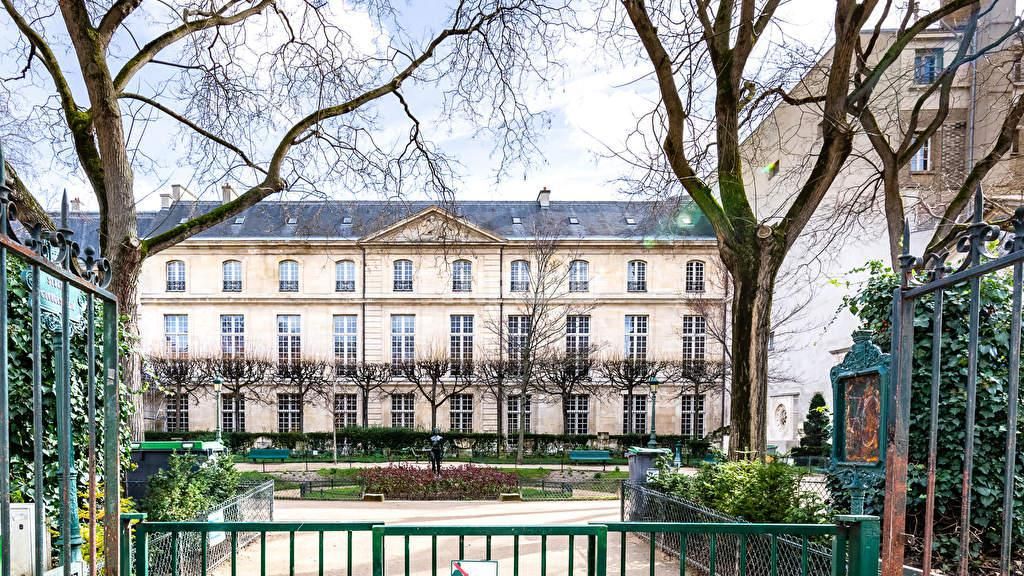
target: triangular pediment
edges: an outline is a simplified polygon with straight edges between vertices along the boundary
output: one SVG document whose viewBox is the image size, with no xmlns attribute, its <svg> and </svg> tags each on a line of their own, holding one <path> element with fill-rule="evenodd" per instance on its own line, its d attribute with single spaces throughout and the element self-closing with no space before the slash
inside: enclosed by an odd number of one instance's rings
<svg viewBox="0 0 1024 576">
<path fill-rule="evenodd" d="M 384 244 L 397 243 L 411 243 L 444 244 L 457 242 L 464 244 L 483 244 L 506 243 L 505 239 L 464 219 L 451 214 L 435 205 L 361 239 L 359 243 L 380 243 Z"/>
</svg>

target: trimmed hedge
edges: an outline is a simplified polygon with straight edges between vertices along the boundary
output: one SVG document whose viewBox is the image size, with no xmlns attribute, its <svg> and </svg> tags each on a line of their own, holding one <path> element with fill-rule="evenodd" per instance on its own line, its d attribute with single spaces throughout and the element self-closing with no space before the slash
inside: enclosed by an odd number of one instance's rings
<svg viewBox="0 0 1024 576">
<path fill-rule="evenodd" d="M 492 500 L 500 494 L 518 491 L 518 479 L 516 475 L 493 468 L 468 465 L 442 468 L 440 475 L 435 476 L 430 470 L 420 467 L 401 464 L 384 467 L 366 468 L 359 474 L 365 493 L 384 494 L 387 498 L 409 500 L 470 500 L 475 499 Z"/>
<path fill-rule="evenodd" d="M 350 427 L 337 430 L 338 446 L 348 445 L 354 453 L 370 455 L 386 450 L 395 454 L 411 448 L 425 449 L 429 444 L 430 431 L 383 427 Z M 274 448 L 279 448 L 330 451 L 333 434 L 329 432 L 288 433 L 257 432 L 227 432 L 222 435 L 224 443 L 232 453 L 243 454 L 253 446 L 258 439 L 268 440 Z M 599 447 L 597 435 L 525 434 L 525 453 L 532 456 L 560 454 L 567 450 Z M 442 432 L 450 454 L 459 449 L 471 449 L 474 456 L 495 455 L 498 437 L 495 433 L 470 433 Z M 658 435 L 659 446 L 672 449 L 680 441 L 693 455 L 704 456 L 709 446 L 707 440 L 686 438 L 675 435 Z M 184 433 L 146 432 L 146 440 L 213 440 L 217 433 L 208 431 L 193 431 Z M 609 441 L 620 452 L 632 446 L 646 446 L 648 435 L 610 435 Z"/>
</svg>

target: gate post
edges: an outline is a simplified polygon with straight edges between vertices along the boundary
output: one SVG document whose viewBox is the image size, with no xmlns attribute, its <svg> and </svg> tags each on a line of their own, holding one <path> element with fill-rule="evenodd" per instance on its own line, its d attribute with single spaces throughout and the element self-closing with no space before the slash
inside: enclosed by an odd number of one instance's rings
<svg viewBox="0 0 1024 576">
<path fill-rule="evenodd" d="M 851 576 L 877 576 L 880 564 L 880 526 L 878 517 L 863 515 L 843 515 L 835 517 L 837 524 L 847 531 L 847 548 L 846 552 L 847 560 L 847 568 L 846 575 Z M 840 555 L 845 551 L 840 550 Z"/>
<path fill-rule="evenodd" d="M 373 557 L 372 564 L 372 576 L 384 576 L 384 526 L 374 526 L 372 530 L 372 539 L 373 537 L 372 548 Z"/>
</svg>

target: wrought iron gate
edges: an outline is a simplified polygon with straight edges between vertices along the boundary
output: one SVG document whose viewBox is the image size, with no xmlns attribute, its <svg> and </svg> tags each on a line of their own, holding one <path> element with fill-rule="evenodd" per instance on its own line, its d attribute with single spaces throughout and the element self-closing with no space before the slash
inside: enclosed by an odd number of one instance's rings
<svg viewBox="0 0 1024 576">
<path fill-rule="evenodd" d="M 0 576 L 12 574 L 11 498 L 33 502 L 35 534 L 31 564 L 35 574 L 42 575 L 51 563 L 45 555 L 45 533 L 52 524 L 46 514 L 48 453 L 52 454 L 46 438 L 47 428 L 55 424 L 56 438 L 58 499 L 49 504 L 58 510 L 56 519 L 60 563 L 66 576 L 71 574 L 72 563 L 82 561 L 85 542 L 89 574 L 95 574 L 102 564 L 108 574 L 117 574 L 119 495 L 119 413 L 117 371 L 117 301 L 106 288 L 111 278 L 110 265 L 91 248 L 81 249 L 68 223 L 68 204 L 65 192 L 58 230 L 51 232 L 36 228 L 21 234 L 12 224 L 15 209 L 6 186 L 3 153 L 0 149 L 0 327 L 3 335 L 0 339 L 0 528 L 4 535 L 0 551 Z M 102 483 L 105 558 L 97 558 L 97 496 Z M 84 503 L 89 513 L 84 539 L 78 509 L 80 485 L 85 487 Z M 76 460 L 86 460 L 85 481 L 80 481 Z M 27 335 L 30 343 L 17 339 L 17 335 Z M 12 421 L 12 405 L 19 418 Z"/>
<path fill-rule="evenodd" d="M 979 331 L 982 321 L 982 279 L 1012 267 L 1012 313 L 1008 339 L 1008 374 L 1005 384 L 1006 404 L 1002 406 L 983 406 L 985 410 L 1006 411 L 1005 468 L 1001 503 L 1002 515 L 1000 545 L 999 573 L 1008 576 L 1012 570 L 1014 488 L 1017 464 L 1016 438 L 1018 426 L 1020 352 L 1021 348 L 1022 270 L 1024 263 L 1024 206 L 1007 223 L 1012 224 L 1013 232 L 1005 234 L 996 226 L 982 221 L 984 199 L 980 188 L 975 198 L 973 220 L 955 238 L 955 251 L 961 255 L 955 265 L 947 264 L 950 252 L 930 253 L 920 258 L 911 256 L 909 230 L 904 235 L 900 286 L 893 294 L 892 408 L 889 416 L 888 452 L 882 546 L 883 576 L 902 576 L 906 541 L 909 440 L 912 400 L 916 409 L 927 409 L 929 417 L 927 462 L 922 463 L 926 486 L 925 491 L 922 566 L 925 576 L 931 574 L 935 526 L 936 476 L 939 442 L 940 383 L 943 377 L 942 343 L 944 295 L 952 289 L 967 287 L 969 302 L 967 327 L 968 341 L 963 392 L 965 403 L 963 458 L 961 477 L 962 504 L 959 513 L 958 575 L 967 576 L 970 566 L 973 473 L 975 467 L 979 374 Z M 926 300 L 932 304 L 930 323 L 930 360 L 915 368 L 915 309 Z M 916 368 L 930 374 L 930 393 L 927 398 L 912 398 L 912 378 Z M 947 378 L 959 378 L 960 374 L 949 374 Z"/>
</svg>

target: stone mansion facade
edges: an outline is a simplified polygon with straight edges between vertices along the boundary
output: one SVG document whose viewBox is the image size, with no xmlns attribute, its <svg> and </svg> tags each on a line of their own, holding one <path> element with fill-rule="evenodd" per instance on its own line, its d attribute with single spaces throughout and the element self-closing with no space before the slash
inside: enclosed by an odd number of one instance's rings
<svg viewBox="0 0 1024 576">
<path fill-rule="evenodd" d="M 522 331 L 523 305 L 538 263 L 538 241 L 550 242 L 560 265 L 566 267 L 565 287 L 554 298 L 563 309 L 565 331 L 550 346 L 583 346 L 596 357 L 723 360 L 722 347 L 707 334 L 705 314 L 725 314 L 727 289 L 715 283 L 722 275 L 713 232 L 700 211 L 686 201 L 676 206 L 639 202 L 556 202 L 545 189 L 535 201 L 457 202 L 443 206 L 428 202 L 325 201 L 268 201 L 146 260 L 139 287 L 143 353 L 208 355 L 248 353 L 280 361 L 301 357 L 326 358 L 332 362 L 402 363 L 439 354 L 481 361 L 503 349 L 502 331 Z M 178 397 L 168 390 L 150 396 L 145 413 L 149 430 L 184 431 L 235 430 L 255 432 L 324 431 L 361 422 L 362 397 L 340 380 L 332 388 L 333 398 L 310 399 L 270 382 L 257 394 L 240 398 L 240 417 L 235 422 L 234 397 L 224 394 L 220 414 L 211 388 Z M 636 433 L 648 431 L 649 405 L 646 386 L 629 405 L 621 393 L 602 393 L 599 381 L 595 393 L 572 396 L 564 408 L 558 398 L 532 393 L 523 404 L 523 422 L 532 433 L 622 434 L 630 420 Z M 663 382 L 657 396 L 657 432 L 703 436 L 727 423 L 724 376 L 712 391 L 689 395 L 674 381 Z M 369 425 L 429 429 L 432 406 L 398 373 L 384 389 L 369 398 Z M 438 408 L 437 426 L 442 430 L 494 432 L 497 426 L 496 401 L 473 385 Z M 159 212 L 145 213 L 143 234 L 155 234 L 220 203 L 188 200 L 178 186 Z M 505 423 L 510 432 L 520 422 L 519 403 L 510 402 Z"/>
</svg>

